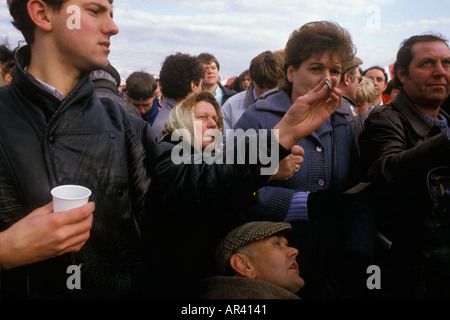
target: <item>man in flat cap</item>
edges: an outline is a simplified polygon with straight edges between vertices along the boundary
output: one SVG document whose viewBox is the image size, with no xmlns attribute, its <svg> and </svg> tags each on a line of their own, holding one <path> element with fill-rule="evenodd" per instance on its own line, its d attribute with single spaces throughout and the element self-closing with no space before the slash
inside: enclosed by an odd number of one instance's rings
<svg viewBox="0 0 450 320">
<path fill-rule="evenodd" d="M 355 56 L 352 60 L 348 62 L 343 66 L 343 70 L 341 74 L 341 80 L 338 87 L 343 92 L 343 98 L 338 110 L 347 113 L 347 118 L 354 128 L 356 140 L 358 138 L 363 129 L 361 121 L 355 104 L 357 90 L 362 78 L 360 70 L 360 66 L 363 62 L 362 60 Z"/>
<path fill-rule="evenodd" d="M 304 285 L 304 281 L 299 275 L 299 269 L 296 259 L 299 250 L 289 246 L 285 235 L 293 229 L 289 223 L 280 222 L 254 221 L 243 225 L 231 231 L 219 244 L 216 251 L 216 262 L 221 276 L 205 279 L 204 282 L 202 298 L 209 299 L 300 299 L 296 294 Z"/>
</svg>

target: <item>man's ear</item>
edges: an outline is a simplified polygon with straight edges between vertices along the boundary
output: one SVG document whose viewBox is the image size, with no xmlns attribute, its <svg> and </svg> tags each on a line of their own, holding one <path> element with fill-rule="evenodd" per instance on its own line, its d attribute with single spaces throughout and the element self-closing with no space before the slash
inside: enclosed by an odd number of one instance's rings
<svg viewBox="0 0 450 320">
<path fill-rule="evenodd" d="M 201 87 L 201 82 L 198 87 L 194 82 L 195 81 L 191 81 L 191 92 L 193 93 L 198 92 Z"/>
<path fill-rule="evenodd" d="M 350 79 L 350 75 L 349 73 L 345 73 L 343 78 L 342 83 L 346 86 L 350 85 L 351 83 Z"/>
<path fill-rule="evenodd" d="M 45 31 L 49 31 L 52 29 L 51 22 L 48 15 L 50 7 L 46 3 L 41 0 L 30 0 L 27 4 L 27 8 L 30 18 L 37 27 Z"/>
<path fill-rule="evenodd" d="M 250 260 L 247 255 L 239 253 L 237 253 L 232 256 L 230 260 L 230 264 L 233 270 L 242 276 L 248 278 L 254 279 L 256 278 L 256 274 Z"/>
</svg>

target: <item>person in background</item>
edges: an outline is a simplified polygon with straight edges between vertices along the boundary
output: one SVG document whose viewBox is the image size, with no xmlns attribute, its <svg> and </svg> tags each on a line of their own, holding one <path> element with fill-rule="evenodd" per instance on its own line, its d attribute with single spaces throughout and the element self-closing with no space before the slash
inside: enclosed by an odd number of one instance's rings
<svg viewBox="0 0 450 320">
<path fill-rule="evenodd" d="M 165 102 L 164 96 L 162 95 L 160 82 L 159 77 L 154 77 L 156 81 L 157 85 L 157 88 L 155 92 L 154 105 L 156 105 L 159 111 L 162 108 Z"/>
<path fill-rule="evenodd" d="M 365 70 L 362 75 L 372 80 L 375 86 L 376 91 L 376 95 L 374 99 L 371 103 L 374 106 L 383 105 L 387 103 L 392 100 L 392 97 L 384 93 L 387 87 L 388 80 L 386 71 L 382 67 L 378 66 L 372 66 Z"/>
<path fill-rule="evenodd" d="M 249 72 L 252 82 L 248 89 L 235 95 L 228 99 L 222 107 L 222 111 L 224 122 L 224 126 L 225 130 L 233 128 L 236 123 L 244 112 L 258 99 L 264 99 L 277 92 L 279 83 L 283 77 L 284 73 L 284 61 L 280 55 L 273 53 L 269 51 L 265 51 L 252 59 L 249 68 Z"/>
<path fill-rule="evenodd" d="M 2 76 L 3 80 L 3 84 L 10 84 L 12 79 L 12 71 L 14 64 L 14 52 L 10 49 L 9 48 L 8 44 L 6 41 L 0 45 L 0 75 Z"/>
<path fill-rule="evenodd" d="M 395 79 L 391 79 L 387 84 L 386 90 L 383 93 L 383 94 L 388 95 L 393 98 L 399 93 L 400 89 L 396 84 L 394 80 Z"/>
<path fill-rule="evenodd" d="M 364 76 L 357 89 L 355 102 L 357 106 L 357 110 L 360 117 L 363 125 L 365 120 L 370 113 L 374 107 L 371 103 L 376 95 L 376 90 L 372 80 L 365 77 Z"/>
<path fill-rule="evenodd" d="M 125 99 L 131 103 L 140 113 L 142 118 L 152 126 L 159 112 L 159 107 L 153 103 L 156 96 L 158 84 L 152 75 L 146 72 L 136 71 L 129 76 L 126 81 L 126 86 L 123 94 Z"/>
<path fill-rule="evenodd" d="M 202 65 L 196 56 L 181 53 L 177 53 L 166 57 L 161 68 L 160 75 L 160 81 L 161 91 L 166 101 L 155 120 L 152 127 L 158 140 L 162 138 L 166 122 L 172 109 L 181 101 L 201 90 L 202 86 L 202 79 L 205 72 Z"/>
<path fill-rule="evenodd" d="M 304 285 L 304 281 L 299 275 L 299 269 L 296 259 L 299 253 L 297 249 L 290 247 L 286 238 L 292 229 L 291 224 L 280 222 L 258 221 L 245 224 L 234 229 L 225 236 L 217 246 L 215 256 L 220 276 L 211 277 L 203 280 L 201 298 L 206 299 L 300 299 L 296 294 Z"/>
<path fill-rule="evenodd" d="M 199 54 L 198 58 L 202 65 L 204 69 L 204 75 L 202 83 L 202 89 L 208 91 L 214 95 L 218 102 L 221 107 L 230 97 L 236 94 L 236 92 L 226 88 L 220 83 L 219 79 L 220 65 L 218 60 L 211 54 L 206 52 Z"/>
<path fill-rule="evenodd" d="M 140 117 L 140 113 L 138 109 L 132 104 L 123 98 L 119 96 L 118 91 L 120 84 L 121 79 L 118 71 L 109 62 L 107 67 L 105 69 L 92 71 L 91 76 L 94 86 L 94 91 L 98 97 L 110 97 L 120 103 L 129 113 L 134 115 Z"/>
<path fill-rule="evenodd" d="M 228 89 L 236 92 L 237 93 L 241 92 L 239 80 L 239 75 L 235 76 L 231 79 L 227 80 L 227 83 L 223 86 Z"/>
<path fill-rule="evenodd" d="M 249 75 L 249 69 L 245 70 L 239 75 L 233 78 L 233 79 L 229 86 L 225 86 L 225 88 L 227 88 L 238 93 L 239 93 L 246 90 L 250 85 L 252 81 Z"/>
<path fill-rule="evenodd" d="M 244 70 L 239 76 L 239 81 L 240 87 L 239 91 L 234 90 L 237 92 L 239 92 L 247 90 L 250 85 L 252 81 L 251 76 L 250 78 L 249 70 Z"/>
<path fill-rule="evenodd" d="M 343 98 L 339 111 L 347 113 L 348 120 L 353 126 L 355 134 L 357 140 L 363 128 L 360 118 L 356 109 L 356 105 L 355 101 L 356 97 L 356 92 L 362 77 L 360 73 L 360 66 L 363 62 L 358 57 L 354 57 L 354 59 L 348 63 L 343 67 L 343 71 L 341 75 L 341 80 L 339 84 L 339 87 L 343 93 Z"/>
</svg>

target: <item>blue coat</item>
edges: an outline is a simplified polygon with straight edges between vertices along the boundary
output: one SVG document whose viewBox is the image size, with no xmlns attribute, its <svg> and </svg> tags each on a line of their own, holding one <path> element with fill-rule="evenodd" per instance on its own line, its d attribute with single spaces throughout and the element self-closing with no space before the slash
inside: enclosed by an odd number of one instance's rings
<svg viewBox="0 0 450 320">
<path fill-rule="evenodd" d="M 260 201 L 242 214 L 243 220 L 261 220 L 284 221 L 295 192 L 311 192 L 328 189 L 340 191 L 345 191 L 360 182 L 359 153 L 353 128 L 343 112 L 336 111 L 333 115 L 314 132 L 297 143 L 304 149 L 304 161 L 301 165 L 301 169 L 289 180 L 270 181 L 258 191 Z M 312 287 L 312 292 L 306 293 L 304 297 L 316 297 L 320 298 L 331 297 L 332 293 L 324 292 L 329 285 L 322 282 L 314 282 L 317 278 L 317 271 L 324 266 L 324 259 L 328 261 L 327 254 L 318 256 L 318 252 L 324 252 L 322 248 L 324 241 L 330 243 L 330 235 L 339 236 L 340 232 L 338 227 L 333 224 L 325 223 L 315 220 L 291 222 L 293 229 L 289 242 L 300 251 L 298 258 L 302 276 Z M 263 100 L 259 100 L 246 111 L 233 128 L 245 130 L 252 128 L 256 130 L 273 128 L 285 114 L 292 105 L 290 97 L 286 92 L 282 91 Z M 344 239 L 349 242 L 353 240 Z M 319 277 L 323 277 L 322 273 Z"/>
<path fill-rule="evenodd" d="M 273 211 L 276 207 L 279 214 L 279 209 L 286 207 L 278 201 L 289 202 L 294 192 L 303 191 L 315 191 L 329 189 L 344 191 L 359 182 L 359 155 L 357 143 L 352 126 L 343 113 L 337 111 L 325 123 L 309 136 L 296 143 L 305 150 L 304 161 L 301 165 L 301 169 L 289 180 L 275 181 L 270 181 L 267 186 L 275 187 L 265 192 L 265 197 L 271 200 L 266 203 L 265 210 Z M 258 101 L 245 112 L 233 128 L 246 130 L 252 128 L 256 130 L 273 128 L 277 124 L 292 105 L 291 99 L 286 92 L 282 91 L 263 100 Z"/>
</svg>

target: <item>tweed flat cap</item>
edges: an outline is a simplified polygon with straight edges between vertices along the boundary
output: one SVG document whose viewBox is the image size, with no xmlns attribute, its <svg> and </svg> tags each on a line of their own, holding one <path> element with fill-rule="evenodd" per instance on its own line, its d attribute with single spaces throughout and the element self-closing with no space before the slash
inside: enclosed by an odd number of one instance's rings
<svg viewBox="0 0 450 320">
<path fill-rule="evenodd" d="M 255 221 L 253 222 L 247 223 L 232 230 L 218 245 L 216 251 L 216 261 L 220 274 L 225 274 L 229 272 L 231 268 L 230 265 L 231 256 L 236 253 L 238 249 L 252 242 L 267 238 L 277 234 L 287 234 L 292 230 L 292 226 L 288 223 L 282 222 Z"/>
<path fill-rule="evenodd" d="M 343 66 L 343 73 L 349 72 L 351 68 L 352 69 L 364 63 L 363 62 L 360 58 L 359 58 L 355 56 L 354 57 L 351 61 L 347 61 Z"/>
</svg>

